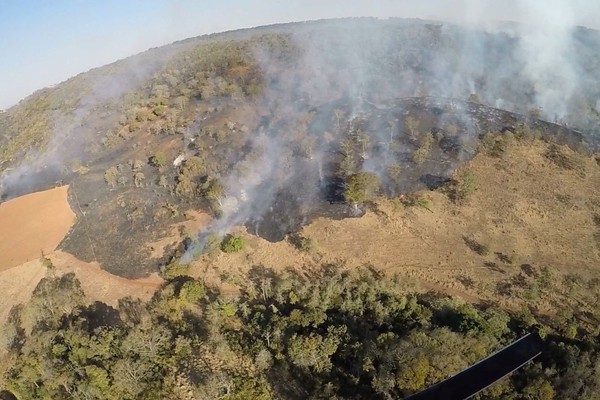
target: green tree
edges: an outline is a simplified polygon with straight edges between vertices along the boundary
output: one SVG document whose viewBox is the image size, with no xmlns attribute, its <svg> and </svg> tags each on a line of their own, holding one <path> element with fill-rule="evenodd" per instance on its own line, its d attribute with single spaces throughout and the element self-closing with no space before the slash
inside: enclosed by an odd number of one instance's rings
<svg viewBox="0 0 600 400">
<path fill-rule="evenodd" d="M 344 193 L 345 198 L 348 203 L 355 205 L 369 200 L 376 195 L 380 187 L 381 183 L 379 178 L 376 174 L 368 172 L 362 172 L 350 175 L 347 179 L 347 187 Z"/>
<path fill-rule="evenodd" d="M 428 131 L 423 137 L 419 148 L 415 150 L 412 156 L 412 161 L 416 164 L 421 164 L 425 162 L 431 151 L 434 142 L 434 138 L 432 134 Z"/>
<path fill-rule="evenodd" d="M 309 369 L 317 373 L 328 372 L 332 367 L 331 356 L 335 353 L 340 343 L 337 332 L 333 329 L 329 329 L 328 334 L 324 337 L 320 335 L 313 333 L 308 336 L 301 336 L 295 335 L 289 339 L 288 346 L 288 354 L 292 363 L 302 368 Z"/>
<path fill-rule="evenodd" d="M 206 293 L 206 290 L 203 284 L 197 281 L 188 281 L 183 284 L 180 290 L 180 298 L 190 303 L 194 303 L 198 301 L 204 297 Z"/>
</svg>

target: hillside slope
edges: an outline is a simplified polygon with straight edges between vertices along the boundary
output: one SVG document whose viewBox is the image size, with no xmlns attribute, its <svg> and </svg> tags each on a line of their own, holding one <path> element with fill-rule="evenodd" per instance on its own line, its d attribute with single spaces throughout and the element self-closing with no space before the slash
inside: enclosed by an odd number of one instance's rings
<svg viewBox="0 0 600 400">
<path fill-rule="evenodd" d="M 0 383 L 22 398 L 291 398 L 401 398 L 445 378 L 530 331 L 539 331 L 547 346 L 544 355 L 479 398 L 596 398 L 598 390 L 598 328 L 600 320 L 600 157 L 599 150 L 600 33 L 580 27 L 569 31 L 569 49 L 549 48 L 564 64 L 542 65 L 526 28 L 510 25 L 484 31 L 429 21 L 366 18 L 284 24 L 194 38 L 149 51 L 91 71 L 36 93 L 0 115 L 0 197 L 3 209 L 45 194 L 24 195 L 58 186 L 60 215 L 40 205 L 36 224 L 54 225 L 54 216 L 65 226 L 30 242 L 18 260 L 42 257 L 18 266 L 0 257 L 0 285 L 7 295 L 0 308 L 0 317 L 9 317 L 0 331 Z M 0 237 L 27 241 L 25 225 L 0 212 Z M 74 225 L 54 250 L 76 213 Z"/>
<path fill-rule="evenodd" d="M 131 277 L 147 274 L 170 260 L 172 252 L 154 260 L 148 244 L 168 235 L 171 224 L 181 222 L 186 211 L 201 208 L 221 217 L 210 230 L 221 236 L 234 226 L 245 225 L 254 233 L 275 242 L 317 216 L 340 218 L 355 215 L 356 208 L 344 206 L 343 189 L 352 175 L 362 172 L 375 173 L 389 196 L 445 182 L 459 165 L 473 156 L 483 134 L 532 129 L 582 152 L 595 148 L 597 81 L 599 36 L 593 31 L 578 28 L 572 35 L 579 55 L 574 61 L 585 70 L 576 99 L 564 98 L 567 108 L 559 116 L 535 104 L 545 93 L 539 81 L 517 72 L 523 62 L 519 38 L 505 32 L 475 31 L 447 24 L 407 20 L 348 19 L 273 26 L 196 38 L 150 51 L 80 75 L 53 88 L 44 89 L 0 115 L 0 196 L 6 199 L 61 184 L 70 184 L 70 202 L 79 219 L 60 247 L 86 261 L 96 261 L 111 272 Z M 102 238 L 93 251 L 86 236 Z M 563 125 L 545 122 L 539 118 L 551 119 Z M 581 132 L 570 131 L 566 126 L 576 126 Z"/>
</svg>

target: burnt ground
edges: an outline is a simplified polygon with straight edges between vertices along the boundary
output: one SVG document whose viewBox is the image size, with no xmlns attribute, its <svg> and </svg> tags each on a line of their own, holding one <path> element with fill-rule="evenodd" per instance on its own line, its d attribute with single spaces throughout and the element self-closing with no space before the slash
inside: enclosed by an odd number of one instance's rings
<svg viewBox="0 0 600 400">
<path fill-rule="evenodd" d="M 311 111 L 312 119 L 307 130 L 315 139 L 315 154 L 312 158 L 298 155 L 293 158 L 292 173 L 277 182 L 277 188 L 267 204 L 262 204 L 260 210 L 247 219 L 246 226 L 249 232 L 271 241 L 278 241 L 318 217 L 339 219 L 362 215 L 343 201 L 344 178 L 339 169 L 344 157 L 340 144 L 342 135 L 351 136 L 353 129 L 370 138 L 368 148 L 357 159 L 355 169 L 375 172 L 382 175 L 387 165 L 396 164 L 402 168 L 401 178 L 395 182 L 383 180 L 384 194 L 395 195 L 425 188 L 432 189 L 445 184 L 457 168 L 476 154 L 480 138 L 486 132 L 514 131 L 525 124 L 542 131 L 546 138 L 576 149 L 585 141 L 580 134 L 561 126 L 474 103 L 428 97 L 398 99 L 381 104 L 362 101 L 358 104 L 345 99 L 325 104 Z M 161 259 L 152 259 L 148 244 L 168 235 L 172 225 L 183 220 L 186 209 L 209 209 L 208 204 L 201 199 L 176 196 L 172 189 L 175 182 L 173 167 L 167 165 L 170 188 L 163 188 L 156 184 L 161 172 L 147 163 L 143 166 L 144 182 L 139 188 L 133 182 L 133 172 L 127 161 L 134 159 L 146 160 L 157 148 L 162 150 L 173 160 L 185 143 L 184 134 L 158 136 L 148 133 L 113 149 L 91 152 L 84 162 L 89 171 L 76 173 L 69 169 L 40 171 L 25 185 L 14 184 L 3 189 L 4 197 L 10 197 L 55 186 L 58 182 L 71 185 L 69 196 L 71 206 L 78 216 L 78 220 L 59 248 L 85 261 L 97 261 L 109 272 L 129 278 L 142 276 L 155 271 L 175 253 L 169 252 Z M 411 161 L 412 154 L 418 148 L 423 135 L 429 131 L 437 138 L 426 160 L 420 166 Z M 128 183 L 111 188 L 104 182 L 104 172 L 117 164 Z M 278 121 L 270 121 L 265 117 L 255 125 L 247 123 L 251 132 L 266 126 L 270 131 L 278 130 Z M 418 135 L 408 135 L 404 122 L 409 115 L 419 119 Z M 342 125 L 335 123 L 334 110 L 341 110 L 345 114 Z M 334 140 L 327 140 L 324 132 L 332 133 Z M 227 111 L 223 109 L 218 112 L 222 119 Z"/>
<path fill-rule="evenodd" d="M 561 126 L 478 104 L 430 97 L 400 99 L 389 104 L 362 103 L 355 117 L 364 121 L 363 129 L 373 142 L 370 152 L 361 162 L 363 169 L 377 171 L 392 163 L 401 165 L 403 178 L 398 182 L 384 182 L 383 193 L 390 195 L 413 192 L 422 189 L 436 189 L 448 184 L 454 171 L 463 163 L 475 155 L 482 135 L 488 133 L 515 132 L 522 124 L 541 131 L 545 139 L 577 149 L 584 143 L 582 135 Z M 344 200 L 345 180 L 338 172 L 342 158 L 339 146 L 322 144 L 327 150 L 323 152 L 319 163 L 297 159 L 293 169 L 297 171 L 283 189 L 278 191 L 265 213 L 247 222 L 246 226 L 249 232 L 272 242 L 283 240 L 286 235 L 296 232 L 300 227 L 319 217 L 338 219 L 361 216 L 362 212 L 346 204 Z M 420 121 L 419 132 L 429 132 L 442 138 L 433 147 L 426 161 L 420 166 L 411 161 L 412 153 L 418 148 L 419 140 L 410 138 L 401 123 L 409 114 Z M 310 129 L 315 136 L 328 122 L 330 130 L 336 130 L 331 124 L 332 110 L 343 110 L 349 114 L 352 106 L 342 100 L 324 106 L 316 113 Z M 387 143 L 392 128 L 392 138 L 401 151 L 390 152 Z M 388 121 L 397 121 L 393 128 Z M 451 132 L 447 131 L 450 125 L 455 125 Z M 372 160 L 385 161 L 379 165 Z"/>
</svg>

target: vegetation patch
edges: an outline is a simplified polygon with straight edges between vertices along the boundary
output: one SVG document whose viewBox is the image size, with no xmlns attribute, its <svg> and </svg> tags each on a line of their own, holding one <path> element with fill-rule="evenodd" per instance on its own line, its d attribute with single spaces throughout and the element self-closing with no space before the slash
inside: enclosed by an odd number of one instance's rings
<svg viewBox="0 0 600 400">
<path fill-rule="evenodd" d="M 582 159 L 574 154 L 568 154 L 556 144 L 552 143 L 548 146 L 548 150 L 544 154 L 545 157 L 556 165 L 564 169 L 569 170 L 573 170 L 577 172 L 581 175 L 585 175 L 585 164 Z"/>
<path fill-rule="evenodd" d="M 81 286 L 73 274 L 42 279 L 28 304 L 14 309 L 2 330 L 0 355 L 7 364 L 0 382 L 19 398 L 101 398 L 105 399 L 158 398 L 289 399 L 326 397 L 346 399 L 403 398 L 449 377 L 529 332 L 539 330 L 546 343 L 543 355 L 479 395 L 487 399 L 526 398 L 591 398 L 600 388 L 594 369 L 600 349 L 596 341 L 572 323 L 556 331 L 529 312 L 509 313 L 494 307 L 472 306 L 442 295 L 418 295 L 402 292 L 397 282 L 384 278 L 369 268 L 348 272 L 329 264 L 316 275 L 279 274 L 267 269 L 254 268 L 241 288 L 241 296 L 227 296 L 189 277 L 181 278 L 163 286 L 149 302 L 126 298 L 121 299 L 117 309 L 101 303 L 86 304 Z"/>
<path fill-rule="evenodd" d="M 491 252 L 490 248 L 486 245 L 480 243 L 474 239 L 469 237 L 463 236 L 463 239 L 466 245 L 473 251 L 479 255 L 484 256 L 488 256 Z"/>
<path fill-rule="evenodd" d="M 243 237 L 230 235 L 228 233 L 223 240 L 220 247 L 223 252 L 228 253 L 233 253 L 238 252 L 244 249 L 245 245 L 245 240 Z"/>
<path fill-rule="evenodd" d="M 347 179 L 347 187 L 344 192 L 344 196 L 347 202 L 351 204 L 359 204 L 369 200 L 375 196 L 380 188 L 381 182 L 379 178 L 376 174 L 369 172 L 362 172 L 350 175 Z"/>
</svg>

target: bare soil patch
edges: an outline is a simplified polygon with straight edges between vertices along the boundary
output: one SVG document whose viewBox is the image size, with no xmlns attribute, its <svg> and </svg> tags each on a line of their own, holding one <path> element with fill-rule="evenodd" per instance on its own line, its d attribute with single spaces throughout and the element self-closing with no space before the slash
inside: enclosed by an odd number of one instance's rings
<svg viewBox="0 0 600 400">
<path fill-rule="evenodd" d="M 14 267 L 39 258 L 43 253 L 49 253 L 53 251 L 69 231 L 75 220 L 75 215 L 71 209 L 67 200 L 68 185 L 19 197 L 0 204 L 0 271 Z"/>
<path fill-rule="evenodd" d="M 68 253 L 60 251 L 56 251 L 49 256 L 56 269 L 56 273 L 61 274 L 74 272 L 79 280 L 86 295 L 91 301 L 101 301 L 112 306 L 116 306 L 119 299 L 129 296 L 149 300 L 162 283 L 163 279 L 157 273 L 153 273 L 144 278 L 136 279 L 127 279 L 110 273 L 102 269 L 100 264 L 93 262 L 89 263 L 80 260 Z"/>
<path fill-rule="evenodd" d="M 153 259 L 163 259 L 167 254 L 168 249 L 178 246 L 187 237 L 192 237 L 203 228 L 209 224 L 211 219 L 209 214 L 193 210 L 190 210 L 185 213 L 186 220 L 182 222 L 173 224 L 168 228 L 166 236 L 165 236 L 158 240 L 148 244 Z"/>
<path fill-rule="evenodd" d="M 83 262 L 72 255 L 61 251 L 56 251 L 46 255 L 52 262 L 55 267 L 54 274 L 60 275 L 73 272 L 79 280 L 89 302 L 100 301 L 112 306 L 117 306 L 120 298 L 129 296 L 148 301 L 164 281 L 156 273 L 140 279 L 131 280 L 114 275 L 101 269 L 99 264 Z M 48 271 L 39 258 L 0 272 L 0 293 L 4 294 L 0 303 L 0 323 L 5 321 L 11 308 L 17 304 L 26 303 L 30 298 L 33 291 L 41 279 L 45 277 Z"/>
</svg>

